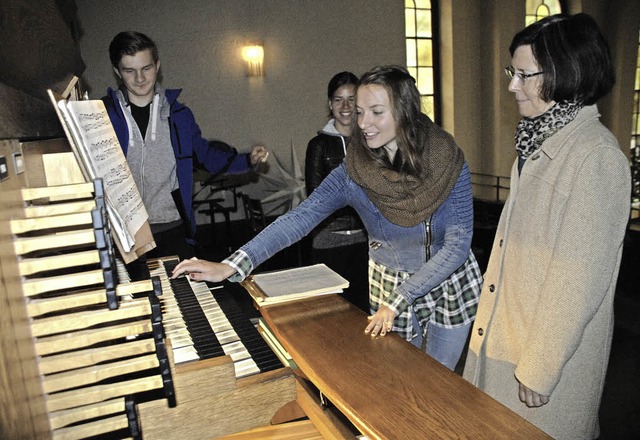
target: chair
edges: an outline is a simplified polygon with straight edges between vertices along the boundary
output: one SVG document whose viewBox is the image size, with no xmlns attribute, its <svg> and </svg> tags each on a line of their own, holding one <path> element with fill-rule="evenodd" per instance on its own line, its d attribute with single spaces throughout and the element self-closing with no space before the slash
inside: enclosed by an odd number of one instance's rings
<svg viewBox="0 0 640 440">
<path fill-rule="evenodd" d="M 215 215 L 220 214 L 223 216 L 225 229 L 223 237 L 227 237 L 231 232 L 231 223 L 230 214 L 237 212 L 238 206 L 236 188 L 233 184 L 229 184 L 225 178 L 218 178 L 206 180 L 194 179 L 201 182 L 201 188 L 194 194 L 192 202 L 193 209 L 200 213 L 207 214 L 210 218 L 212 239 L 215 243 Z M 207 187 L 209 195 L 205 198 L 197 198 L 198 194 L 204 190 Z M 229 199 L 231 203 L 227 203 L 225 197 L 222 196 L 222 191 L 229 191 L 230 195 Z"/>
<path fill-rule="evenodd" d="M 245 217 L 247 221 L 250 238 L 251 238 L 265 228 L 267 223 L 262 204 L 259 199 L 251 198 L 248 194 L 242 193 L 241 195 L 244 209 Z"/>
</svg>

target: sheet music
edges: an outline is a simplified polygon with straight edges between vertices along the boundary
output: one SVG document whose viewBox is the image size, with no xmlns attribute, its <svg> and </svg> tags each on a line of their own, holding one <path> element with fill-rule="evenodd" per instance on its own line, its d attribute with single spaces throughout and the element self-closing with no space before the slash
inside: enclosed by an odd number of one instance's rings
<svg viewBox="0 0 640 440">
<path fill-rule="evenodd" d="M 262 302 L 271 303 L 285 301 L 317 295 L 333 293 L 338 293 L 349 286 L 349 282 L 324 264 L 317 264 L 315 265 L 307 266 L 261 274 L 252 275 L 252 279 L 257 285 L 266 297 L 262 298 Z"/>
<path fill-rule="evenodd" d="M 107 201 L 107 209 L 115 233 L 119 236 L 121 244 L 128 253 L 134 245 L 134 236 L 148 218 L 147 213 L 125 158 L 103 102 L 99 100 L 70 101 L 60 100 L 58 106 L 67 122 L 77 148 L 78 153 L 82 156 L 82 160 L 89 179 L 102 178 L 104 183 Z"/>
</svg>

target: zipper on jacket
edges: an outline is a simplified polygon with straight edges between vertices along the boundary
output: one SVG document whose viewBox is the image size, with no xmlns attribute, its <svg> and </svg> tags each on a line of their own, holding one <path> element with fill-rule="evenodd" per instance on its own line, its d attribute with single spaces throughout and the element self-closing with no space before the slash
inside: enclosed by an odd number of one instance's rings
<svg viewBox="0 0 640 440">
<path fill-rule="evenodd" d="M 140 170 L 141 176 L 140 178 L 142 187 L 140 191 L 141 198 L 145 197 L 144 196 L 145 188 L 145 155 L 146 149 L 145 134 L 141 133 L 138 126 L 138 130 L 141 134 L 142 142 L 140 147 L 141 151 L 141 157 Z M 137 127 L 137 122 L 135 126 Z"/>
<path fill-rule="evenodd" d="M 425 262 L 430 260 L 430 255 L 431 233 L 431 220 L 432 216 L 428 216 L 430 217 L 425 221 L 425 226 L 426 242 L 425 244 L 426 258 Z"/>
</svg>

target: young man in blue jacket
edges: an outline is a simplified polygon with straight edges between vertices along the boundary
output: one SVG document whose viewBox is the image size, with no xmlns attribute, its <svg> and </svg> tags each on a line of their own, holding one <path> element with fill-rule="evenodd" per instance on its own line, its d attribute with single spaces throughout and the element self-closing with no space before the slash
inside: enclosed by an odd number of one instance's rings
<svg viewBox="0 0 640 440">
<path fill-rule="evenodd" d="M 110 58 L 114 71 L 123 84 L 116 90 L 109 88 L 106 96 L 102 98 L 149 215 L 149 223 L 157 246 L 148 256 L 159 256 L 177 255 L 182 258 L 194 257 L 195 215 L 191 206 L 194 160 L 203 165 L 209 172 L 234 174 L 246 172 L 267 159 L 269 153 L 264 146 L 255 146 L 249 154 L 239 154 L 232 148 L 222 142 L 215 141 L 211 142 L 203 138 L 191 110 L 177 100 L 182 89 L 164 89 L 158 82 L 160 63 L 157 44 L 147 36 L 138 32 L 127 31 L 116 34 L 109 47 Z"/>
</svg>

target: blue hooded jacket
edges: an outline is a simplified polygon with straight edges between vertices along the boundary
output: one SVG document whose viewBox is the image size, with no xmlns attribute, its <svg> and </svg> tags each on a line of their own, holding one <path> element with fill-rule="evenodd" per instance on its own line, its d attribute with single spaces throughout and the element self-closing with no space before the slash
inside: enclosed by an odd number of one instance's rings
<svg viewBox="0 0 640 440">
<path fill-rule="evenodd" d="M 193 180 L 194 158 L 211 173 L 216 174 L 220 173 L 235 174 L 243 173 L 252 169 L 248 153 L 238 154 L 236 150 L 225 143 L 220 141 L 209 141 L 203 138 L 191 109 L 177 100 L 182 89 L 165 89 L 165 95 L 170 107 L 169 125 L 172 145 L 176 161 L 178 182 L 183 206 L 178 208 L 179 212 L 184 212 L 189 217 L 183 221 L 190 223 L 191 237 L 195 236 L 196 224 L 194 211 L 191 204 L 193 193 Z M 102 98 L 123 151 L 126 157 L 129 143 L 129 132 L 126 118 L 118 101 L 116 94 L 117 90 L 108 87 L 107 96 Z M 128 93 L 124 93 L 125 99 Z"/>
</svg>

